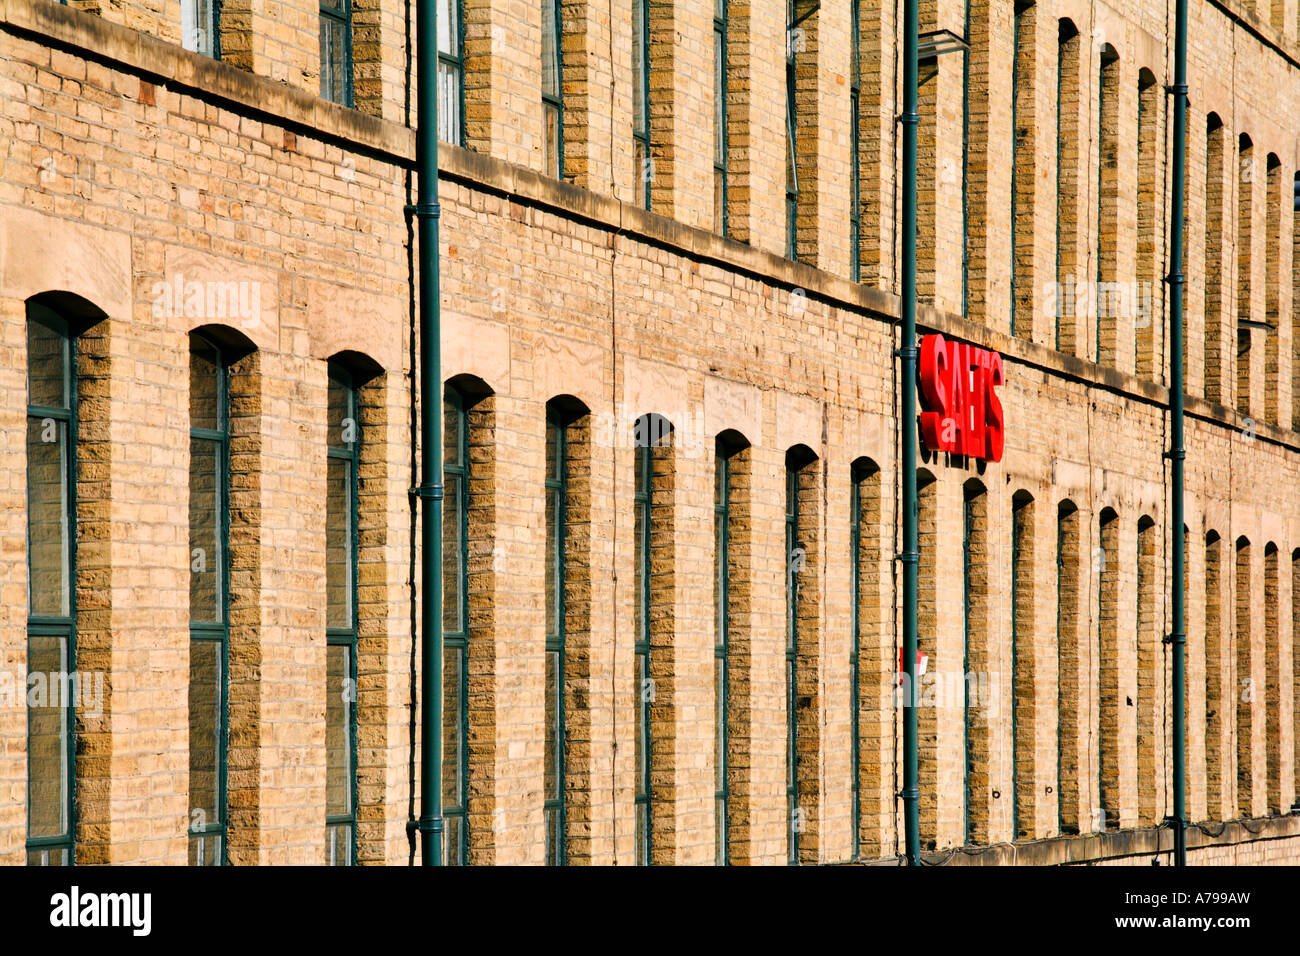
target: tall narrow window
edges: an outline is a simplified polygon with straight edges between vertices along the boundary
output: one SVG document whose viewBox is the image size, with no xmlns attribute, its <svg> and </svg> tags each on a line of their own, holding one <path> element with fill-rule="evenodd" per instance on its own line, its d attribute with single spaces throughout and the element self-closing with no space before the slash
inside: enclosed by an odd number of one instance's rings
<svg viewBox="0 0 1300 956">
<path fill-rule="evenodd" d="M 715 69 L 714 90 L 714 210 L 715 232 L 724 236 L 728 235 L 728 166 L 729 152 L 727 107 L 728 87 L 728 0 L 715 0 L 714 23 L 714 65 Z"/>
<path fill-rule="evenodd" d="M 987 703 L 981 699 L 981 692 L 986 689 L 990 663 L 988 653 L 989 582 L 987 493 L 980 481 L 972 479 L 964 487 L 963 608 L 963 665 L 962 669 L 964 761 L 964 843 L 987 843 L 989 838 L 990 762 L 990 739 Z"/>
<path fill-rule="evenodd" d="M 1034 500 L 1027 492 L 1022 491 L 1013 496 L 1011 538 L 1011 609 L 1012 703 L 1011 724 L 1012 746 L 1012 818 L 1016 838 L 1033 836 L 1037 805 L 1035 729 L 1037 708 L 1036 654 L 1034 645 L 1035 625 L 1035 579 Z"/>
<path fill-rule="evenodd" d="M 1056 782 L 1059 828 L 1062 834 L 1082 833 L 1079 814 L 1081 769 L 1080 752 L 1080 700 L 1082 695 L 1080 647 L 1082 634 L 1079 617 L 1080 525 L 1079 512 L 1073 502 L 1066 500 L 1059 504 L 1057 514 L 1056 566 L 1057 570 L 1057 606 L 1056 635 L 1058 651 L 1058 696 L 1057 777 Z"/>
<path fill-rule="evenodd" d="M 653 177 L 653 165 L 651 155 L 650 116 L 650 92 L 649 79 L 650 71 L 649 42 L 649 0 L 632 0 L 633 38 L 632 62 L 633 72 L 633 134 L 637 201 L 646 209 L 651 209 L 651 189 Z"/>
<path fill-rule="evenodd" d="M 1291 325 L 1292 405 L 1291 428 L 1300 431 L 1300 214 L 1300 172 L 1296 172 L 1293 183 L 1293 211 L 1291 243 L 1291 304 L 1290 321 Z M 1300 789 L 1297 789 L 1297 803 L 1300 804 Z M 1300 761 L 1296 765 L 1300 769 Z M 1296 646 L 1300 646 L 1299 639 Z"/>
<path fill-rule="evenodd" d="M 184 49 L 214 58 L 220 58 L 220 49 L 218 25 L 220 4 L 218 0 L 181 0 L 181 21 L 182 45 Z"/>
<path fill-rule="evenodd" d="M 1263 615 L 1264 619 L 1265 659 L 1264 715 L 1265 719 L 1266 811 L 1269 815 L 1281 813 L 1281 684 L 1282 660 L 1279 651 L 1279 559 L 1277 546 L 1270 541 L 1265 548 L 1264 600 Z"/>
<path fill-rule="evenodd" d="M 654 638 L 651 619 L 657 596 L 671 574 L 671 548 L 664 546 L 672 540 L 671 509 L 665 495 L 670 477 L 671 424 L 661 415 L 645 414 L 635 424 L 634 537 L 636 568 L 635 686 L 636 716 L 635 749 L 636 865 L 650 865 L 654 860 L 654 772 L 657 741 L 656 726 L 663 727 L 655 708 L 667 710 L 666 702 L 658 698 L 661 662 L 652 657 Z"/>
<path fill-rule="evenodd" d="M 715 786 L 715 864 L 722 866 L 729 865 L 728 749 L 730 741 L 728 716 L 729 706 L 729 642 L 730 576 L 729 571 L 731 463 L 727 448 L 719 441 L 716 455 L 714 493 L 714 609 Z"/>
<path fill-rule="evenodd" d="M 1014 57 L 1012 73 L 1012 125 L 1013 165 L 1011 177 L 1010 221 L 1011 225 L 1010 302 L 1011 306 L 1010 331 L 1013 336 L 1030 337 L 1032 329 L 1034 251 L 1037 137 L 1035 99 L 1038 87 L 1036 80 L 1036 5 L 1028 0 L 1019 0 L 1015 5 L 1013 39 Z"/>
<path fill-rule="evenodd" d="M 546 601 L 545 690 L 544 811 L 546 821 L 546 864 L 560 867 L 567 863 L 565 690 L 566 574 L 566 510 L 568 502 L 568 430 L 560 411 L 549 407 L 547 416 L 546 471 L 546 534 L 545 597 Z"/>
<path fill-rule="evenodd" d="M 1097 304 L 1095 351 L 1094 361 L 1115 368 L 1117 363 L 1118 314 L 1117 303 L 1108 295 L 1103 302 L 1101 290 L 1111 288 L 1118 280 L 1119 218 L 1119 95 L 1120 63 L 1115 49 L 1108 44 L 1102 48 L 1098 92 L 1098 151 L 1097 212 L 1098 218 L 1096 287 L 1098 291 L 1094 298 Z"/>
<path fill-rule="evenodd" d="M 228 546 L 229 378 L 225 360 L 216 345 L 196 332 L 191 337 L 190 376 L 190 472 L 189 487 L 190 587 L 190 664 L 189 693 L 190 807 L 189 836 L 191 865 L 223 865 L 227 856 L 226 829 L 229 607 Z"/>
<path fill-rule="evenodd" d="M 560 0 L 542 0 L 542 96 L 544 117 L 543 130 L 544 141 L 543 145 L 544 171 L 546 175 L 557 178 L 563 178 L 563 105 L 562 92 L 563 74 Z"/>
<path fill-rule="evenodd" d="M 1205 542 L 1206 604 L 1205 613 L 1205 707 L 1206 739 L 1205 752 L 1207 787 L 1207 819 L 1222 820 L 1225 789 L 1223 736 L 1226 727 L 1224 666 L 1225 662 L 1225 609 L 1223 603 L 1223 591 L 1226 571 L 1223 558 L 1223 544 L 1218 533 L 1212 530 L 1207 532 Z M 1228 701 L 1232 693 L 1228 690 Z"/>
<path fill-rule="evenodd" d="M 1236 375 L 1236 408 L 1241 415 L 1249 416 L 1252 412 L 1251 396 L 1253 331 L 1253 284 L 1252 277 L 1254 225 L 1253 221 L 1254 165 L 1253 143 L 1247 133 L 1239 136 L 1238 167 L 1237 246 Z"/>
<path fill-rule="evenodd" d="M 437 0 L 438 6 L 437 16 L 439 61 L 438 66 L 438 110 L 439 140 L 460 146 L 464 144 L 464 52 L 462 30 L 462 0 Z"/>
<path fill-rule="evenodd" d="M 1280 341 L 1282 334 L 1281 307 L 1281 255 L 1282 251 L 1281 220 L 1282 204 L 1284 199 L 1281 162 L 1277 154 L 1269 153 L 1266 159 L 1265 246 L 1265 328 L 1260 331 L 1264 341 L 1264 413 L 1266 421 L 1274 426 L 1280 424 Z"/>
<path fill-rule="evenodd" d="M 1291 643 L 1292 665 L 1292 729 L 1294 754 L 1293 765 L 1294 781 L 1292 810 L 1300 809 L 1300 547 L 1292 551 L 1291 563 L 1291 617 L 1292 639 Z"/>
<path fill-rule="evenodd" d="M 351 0 L 321 0 L 320 11 L 320 92 L 321 97 L 348 107 L 352 107 L 352 27 Z"/>
<path fill-rule="evenodd" d="M 1114 829 L 1120 826 L 1120 778 L 1119 751 L 1122 695 L 1120 685 L 1122 671 L 1119 660 L 1118 592 L 1119 572 L 1119 520 L 1114 510 L 1107 508 L 1100 513 L 1099 546 L 1094 556 L 1097 581 L 1096 592 L 1097 597 L 1096 614 L 1099 636 L 1099 693 L 1098 780 L 1099 810 L 1093 823 L 1096 830 Z"/>
<path fill-rule="evenodd" d="M 1138 88 L 1136 280 L 1138 284 L 1129 309 L 1134 327 L 1134 368 L 1137 376 L 1151 380 L 1160 380 L 1163 364 L 1156 348 L 1156 306 L 1158 302 L 1157 257 L 1159 251 L 1163 251 L 1162 238 L 1157 231 L 1156 206 L 1163 186 L 1157 131 L 1160 91 L 1153 73 L 1145 68 L 1139 71 Z"/>
<path fill-rule="evenodd" d="M 468 594 L 469 587 L 468 554 L 470 491 L 469 427 L 465 398 L 457 388 L 447 386 L 444 409 L 444 448 L 445 518 L 443 528 L 443 645 L 443 765 L 442 778 L 445 828 L 443 861 L 447 865 L 468 865 L 468 825 L 468 663 L 469 649 Z"/>
<path fill-rule="evenodd" d="M 77 437 L 76 348 L 66 320 L 36 303 L 27 303 L 27 554 L 28 560 L 27 687 L 46 687 L 46 694 L 27 694 L 27 861 L 29 865 L 71 865 L 74 860 L 74 760 L 75 695 L 58 689 L 70 687 L 76 664 L 75 530 L 77 469 L 75 451 Z"/>
<path fill-rule="evenodd" d="M 1139 519 L 1137 536 L 1136 591 L 1136 713 L 1138 825 L 1146 827 L 1156 825 L 1158 786 L 1156 741 L 1161 731 L 1156 724 L 1158 683 L 1157 658 L 1158 637 L 1156 612 L 1157 588 L 1157 538 L 1159 533 L 1153 519 L 1144 515 Z"/>
<path fill-rule="evenodd" d="M 925 660 L 927 673 L 939 674 L 938 641 L 938 545 L 938 482 L 930 472 L 919 468 L 917 475 L 918 538 L 920 557 L 918 564 L 918 653 Z M 912 705 L 918 707 L 918 756 L 920 836 L 923 849 L 936 849 L 939 835 L 939 726 L 936 707 L 921 706 L 925 687 L 921 680 L 920 665 L 923 661 L 918 660 L 916 685 L 902 688 L 903 695 L 911 694 Z M 896 665 L 901 671 L 902 657 Z M 951 794 L 945 793 L 945 804 Z"/>
<path fill-rule="evenodd" d="M 1252 589 L 1252 562 L 1250 541 L 1243 536 L 1238 538 L 1236 544 L 1235 595 L 1236 626 L 1234 638 L 1235 648 L 1235 685 L 1232 689 L 1235 698 L 1236 738 L 1237 743 L 1236 762 L 1237 795 L 1236 810 L 1241 817 L 1253 817 L 1253 761 L 1255 742 L 1253 730 L 1253 703 L 1257 692 L 1253 683 L 1252 652 L 1254 605 Z"/>
<path fill-rule="evenodd" d="M 1211 402 L 1221 403 L 1227 400 L 1224 384 L 1224 368 L 1223 345 L 1226 301 L 1224 264 L 1226 195 L 1224 167 L 1227 154 L 1226 131 L 1218 115 L 1211 113 L 1207 118 L 1207 161 L 1206 172 L 1204 324 L 1204 358 L 1205 398 Z"/>
<path fill-rule="evenodd" d="M 850 80 L 850 249 L 851 279 L 855 282 L 861 281 L 861 219 L 861 128 L 861 19 L 860 0 L 850 0 L 851 59 Z M 855 826 L 855 848 L 857 838 Z"/>
<path fill-rule="evenodd" d="M 786 734 L 786 775 L 788 864 L 799 863 L 799 836 L 803 829 L 799 803 L 799 745 L 797 704 L 798 692 L 798 648 L 800 577 L 806 553 L 799 539 L 799 470 L 787 454 L 785 528 L 787 572 L 786 579 L 786 618 L 785 678 L 787 727 Z"/>
<path fill-rule="evenodd" d="M 1083 355 L 1083 344 L 1078 322 L 1075 288 L 1082 276 L 1079 272 L 1082 262 L 1081 233 L 1079 212 L 1080 158 L 1080 36 L 1072 21 L 1062 18 L 1058 23 L 1057 124 L 1056 177 L 1057 208 L 1056 223 L 1056 274 L 1055 347 L 1066 354 Z"/>
<path fill-rule="evenodd" d="M 793 260 L 798 258 L 797 245 L 797 222 L 799 185 L 797 159 L 798 155 L 797 132 L 798 125 L 797 104 L 797 51 L 802 42 L 796 24 L 796 0 L 787 0 L 786 65 L 786 127 L 787 149 L 786 197 L 787 239 L 786 257 Z"/>
<path fill-rule="evenodd" d="M 361 437 L 358 392 L 351 375 L 341 367 L 330 365 L 328 391 L 326 539 L 326 665 L 326 860 L 329 865 L 352 865 L 356 857 L 356 804 L 357 784 L 356 759 L 358 598 L 358 474 Z"/>
</svg>

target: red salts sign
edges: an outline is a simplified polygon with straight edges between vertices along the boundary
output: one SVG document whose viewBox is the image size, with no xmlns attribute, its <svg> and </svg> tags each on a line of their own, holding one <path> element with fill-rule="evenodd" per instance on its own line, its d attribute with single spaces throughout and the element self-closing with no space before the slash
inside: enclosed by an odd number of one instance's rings
<svg viewBox="0 0 1300 956">
<path fill-rule="evenodd" d="M 1002 456 L 1004 441 L 1004 413 L 994 389 L 1004 383 L 1002 358 L 999 353 L 969 345 L 946 341 L 939 333 L 923 336 L 920 349 L 920 386 L 925 408 L 920 417 L 922 439 L 928 449 L 999 462 Z"/>
</svg>

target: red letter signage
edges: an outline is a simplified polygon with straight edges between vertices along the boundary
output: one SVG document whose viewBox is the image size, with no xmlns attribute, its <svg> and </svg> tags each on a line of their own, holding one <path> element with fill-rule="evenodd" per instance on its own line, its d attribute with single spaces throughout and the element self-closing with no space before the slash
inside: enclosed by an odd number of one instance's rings
<svg viewBox="0 0 1300 956">
<path fill-rule="evenodd" d="M 923 441 L 928 449 L 997 462 L 1001 460 L 1004 442 L 1004 413 L 995 389 L 1004 383 L 1002 358 L 999 353 L 960 343 L 946 341 L 940 334 L 923 336 L 920 348 L 920 386 L 924 409 L 920 417 L 920 430 Z"/>
</svg>

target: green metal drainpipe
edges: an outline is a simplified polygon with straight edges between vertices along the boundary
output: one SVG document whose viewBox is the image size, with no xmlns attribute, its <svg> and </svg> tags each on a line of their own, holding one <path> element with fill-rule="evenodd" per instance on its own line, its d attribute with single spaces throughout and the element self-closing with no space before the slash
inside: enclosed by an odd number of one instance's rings
<svg viewBox="0 0 1300 956">
<path fill-rule="evenodd" d="M 916 392 L 918 351 L 915 340 L 916 296 L 916 263 L 918 82 L 918 0 L 904 0 L 904 109 L 900 118 L 903 128 L 903 156 L 902 340 L 898 355 L 901 361 L 900 386 L 902 391 L 901 436 L 903 534 L 903 552 L 899 557 L 903 565 L 903 664 L 905 679 L 903 742 L 904 754 L 904 787 L 901 795 L 904 803 L 907 865 L 920 866 L 917 697 L 918 566 L 919 558 L 916 458 L 917 450 L 917 423 Z"/>
<path fill-rule="evenodd" d="M 1173 659 L 1173 770 L 1175 866 L 1186 865 L 1185 828 L 1185 728 L 1186 724 L 1184 588 L 1184 464 L 1186 456 L 1184 441 L 1183 297 L 1185 281 L 1183 269 L 1185 164 L 1186 160 L 1186 116 L 1188 93 L 1186 68 L 1187 50 L 1187 0 L 1176 0 L 1175 79 L 1170 91 L 1174 97 L 1174 132 L 1170 255 L 1173 263 L 1168 277 L 1171 299 L 1169 344 L 1171 375 L 1170 390 L 1172 498 L 1172 606 L 1173 624 L 1171 636 Z"/>
<path fill-rule="evenodd" d="M 440 333 L 439 216 L 437 73 L 438 69 L 437 0 L 418 0 L 417 19 L 418 76 L 417 81 L 417 204 L 419 320 L 421 431 L 421 483 L 417 492 L 421 502 L 422 525 L 421 586 L 422 721 L 421 726 L 421 815 L 417 826 L 422 836 L 422 865 L 442 866 L 443 817 L 441 780 L 442 710 L 442 508 L 443 504 L 442 417 Z"/>
</svg>

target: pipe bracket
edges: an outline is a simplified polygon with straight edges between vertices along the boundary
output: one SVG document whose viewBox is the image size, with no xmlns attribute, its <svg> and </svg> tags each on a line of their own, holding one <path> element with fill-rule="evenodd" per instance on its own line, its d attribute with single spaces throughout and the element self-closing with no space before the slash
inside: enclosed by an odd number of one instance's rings
<svg viewBox="0 0 1300 956">
<path fill-rule="evenodd" d="M 432 500 L 443 500 L 444 496 L 444 485 L 440 483 L 430 485 L 423 485 L 417 488 L 410 489 L 412 493 L 421 498 Z"/>
</svg>

